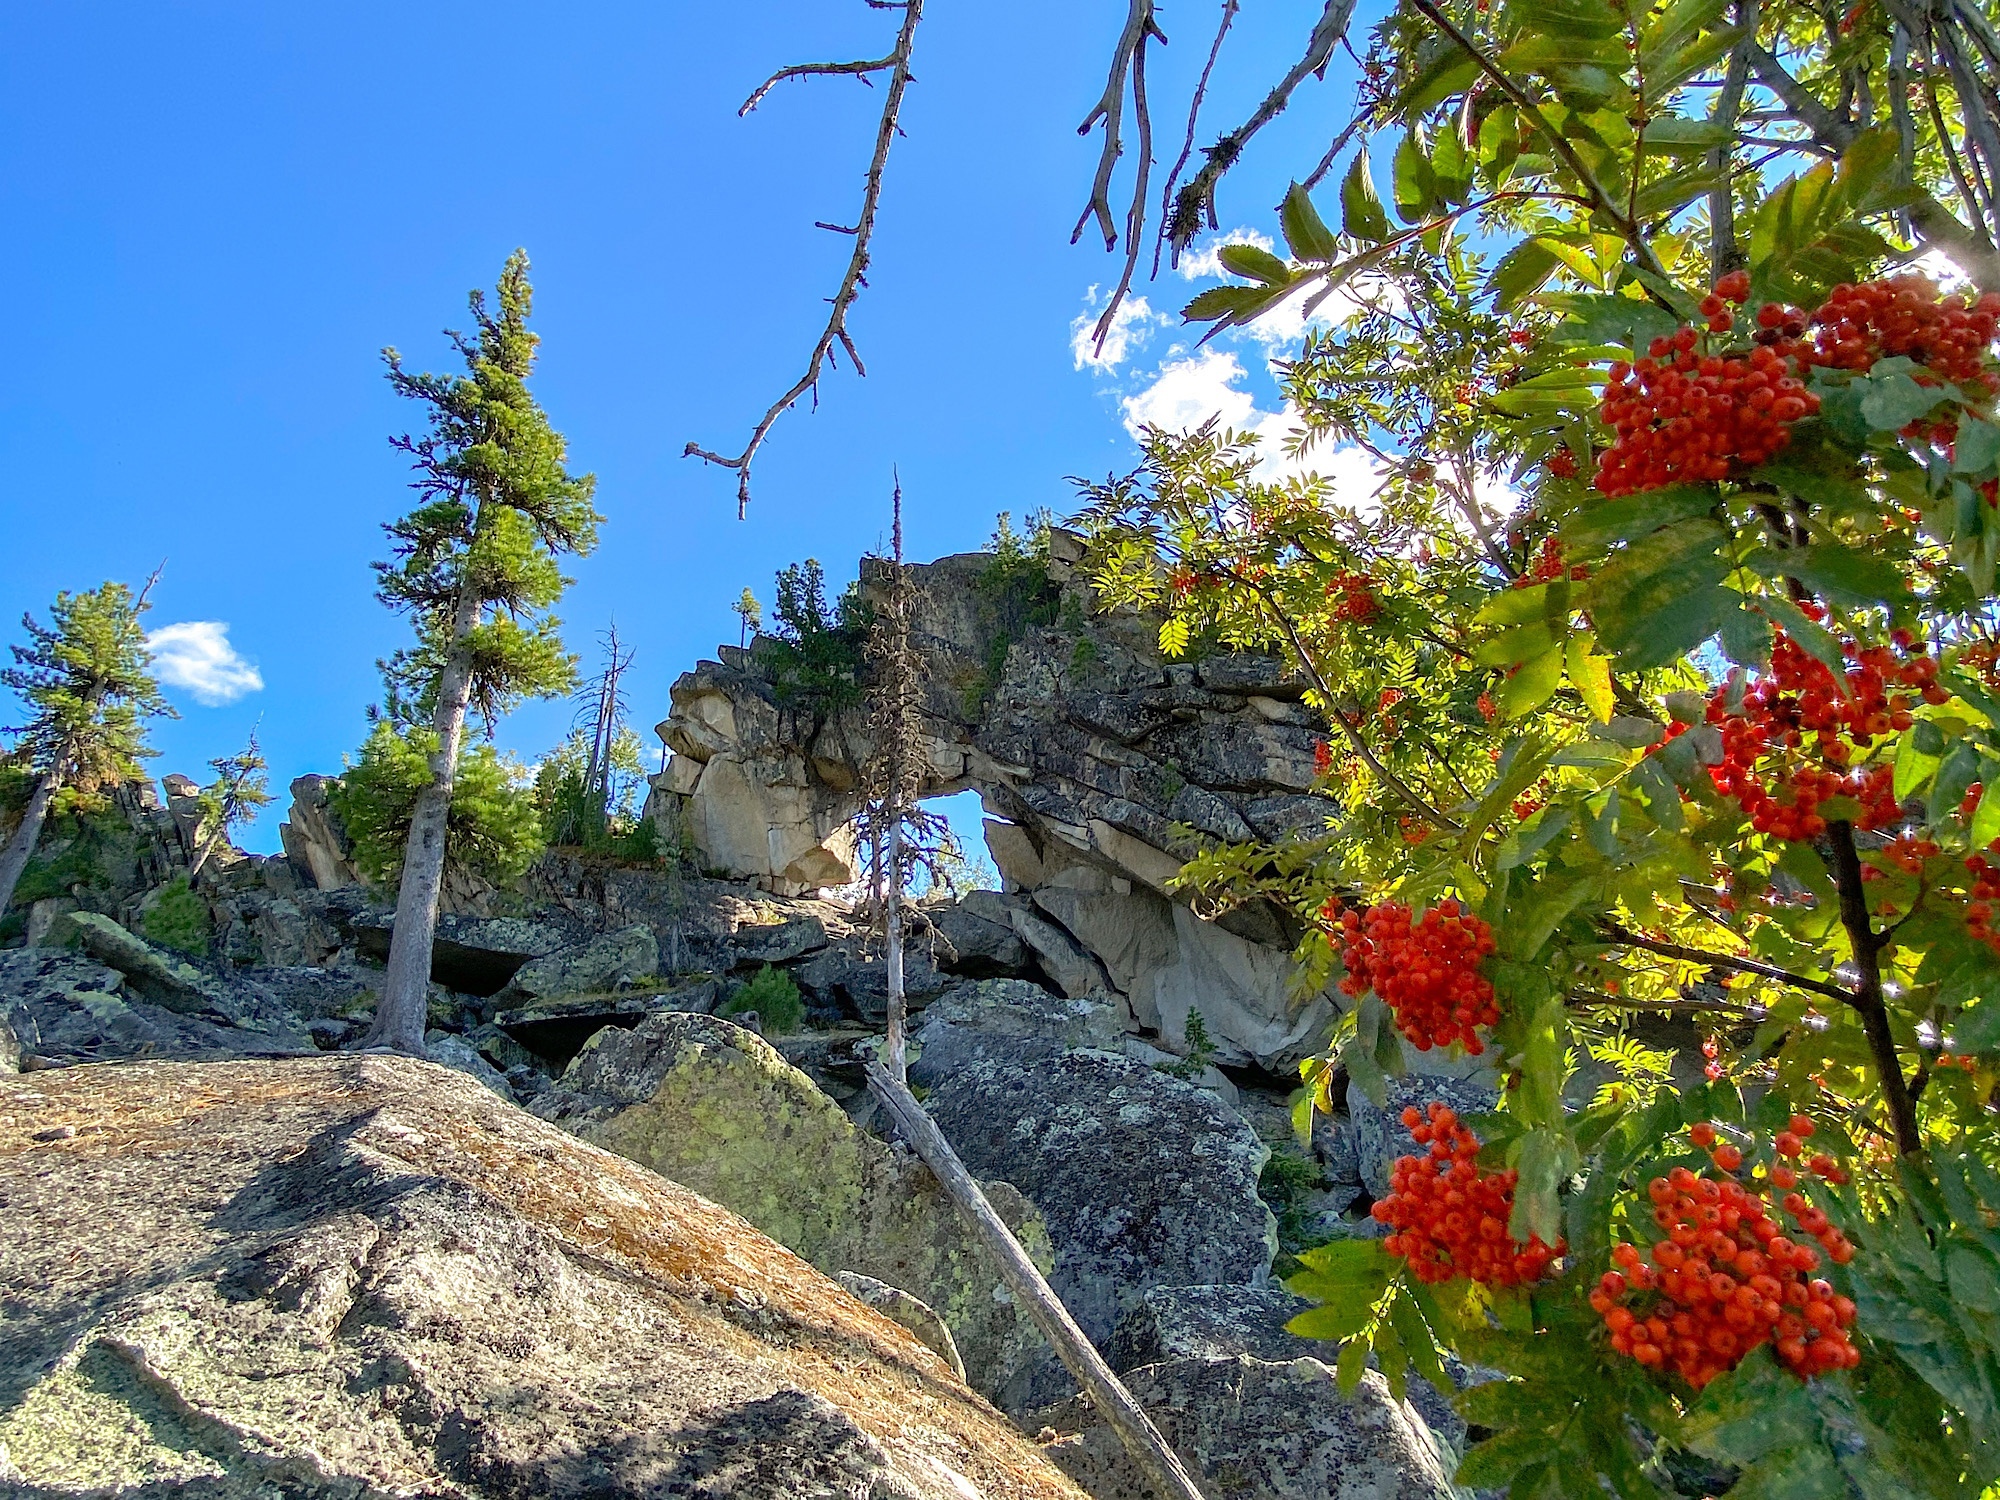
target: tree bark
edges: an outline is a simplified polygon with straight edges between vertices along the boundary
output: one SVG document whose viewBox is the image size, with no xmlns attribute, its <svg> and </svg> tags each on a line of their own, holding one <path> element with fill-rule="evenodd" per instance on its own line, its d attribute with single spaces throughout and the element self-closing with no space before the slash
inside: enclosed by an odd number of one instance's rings
<svg viewBox="0 0 2000 1500">
<path fill-rule="evenodd" d="M 871 1091 L 891 1114 L 902 1133 L 933 1172 L 1007 1284 L 1113 1431 L 1153 1492 L 1163 1500 L 1203 1500 L 1201 1491 L 1157 1428 L 1080 1329 L 936 1125 L 903 1084 L 878 1061 L 870 1061 L 865 1068 Z"/>
<path fill-rule="evenodd" d="M 53 794 L 58 788 L 58 777 L 51 771 L 39 779 L 24 811 L 18 828 L 0 855 L 0 913 L 4 913 L 10 905 L 20 877 L 37 844 Z"/>
<path fill-rule="evenodd" d="M 1848 936 L 1857 983 L 1845 1000 L 1861 1020 L 1900 1154 L 1913 1155 L 1923 1150 L 1922 1135 L 1908 1081 L 1904 1078 L 1885 1002 L 1879 956 L 1885 940 L 1873 930 L 1852 825 L 1844 820 L 1831 823 L 1828 830 L 1841 921 Z"/>
<path fill-rule="evenodd" d="M 446 849 L 447 823 L 471 685 L 470 663 L 459 645 L 477 622 L 481 605 L 468 588 L 453 617 L 453 646 L 441 675 L 432 724 L 439 743 L 431 761 L 432 780 L 416 799 L 402 867 L 395 920 L 382 992 L 366 1045 L 384 1047 L 418 1057 L 424 1057 L 431 963 Z"/>
<path fill-rule="evenodd" d="M 887 1067 L 898 1084 L 905 1084 L 907 1077 L 906 1021 L 907 1009 L 904 975 L 902 892 L 903 868 L 903 831 L 901 819 L 900 797 L 894 797 L 889 838 L 889 856 L 886 886 L 886 953 L 887 1009 L 885 1051 Z"/>
</svg>

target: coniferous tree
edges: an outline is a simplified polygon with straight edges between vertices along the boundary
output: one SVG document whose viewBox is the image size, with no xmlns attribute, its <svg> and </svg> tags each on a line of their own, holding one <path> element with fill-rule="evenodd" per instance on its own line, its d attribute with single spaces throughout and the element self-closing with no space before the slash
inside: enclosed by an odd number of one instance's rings
<svg viewBox="0 0 2000 1500">
<path fill-rule="evenodd" d="M 197 827 L 199 841 L 188 871 L 188 882 L 192 885 L 214 852 L 225 844 L 233 827 L 254 819 L 258 811 L 272 800 L 268 787 L 268 767 L 253 731 L 243 752 L 210 761 L 218 777 L 196 794 L 200 817 Z"/>
<path fill-rule="evenodd" d="M 526 388 L 538 340 L 527 328 L 531 299 L 526 252 L 516 251 L 505 264 L 493 312 L 479 291 L 469 298 L 477 335 L 451 335 L 467 367 L 463 375 L 411 374 L 393 348 L 384 352 L 394 389 L 425 407 L 429 430 L 394 442 L 413 458 L 420 504 L 387 530 L 395 544 L 396 560 L 377 564 L 382 602 L 413 617 L 418 643 L 385 663 L 389 721 L 400 733 L 422 728 L 430 774 L 412 808 L 385 984 L 368 1042 L 421 1056 L 432 949 L 446 854 L 447 829 L 468 711 L 479 713 L 486 727 L 523 698 L 555 696 L 573 690 L 577 671 L 549 612 L 566 585 L 558 559 L 593 549 L 600 517 L 593 508 L 594 477 L 567 471 L 565 442 Z"/>
<path fill-rule="evenodd" d="M 145 743 L 144 722 L 148 717 L 175 716 L 149 670 L 145 633 L 140 625 L 152 582 L 135 597 L 123 583 L 107 582 L 91 592 L 57 594 L 47 627 L 24 615 L 30 644 L 11 648 L 16 665 L 0 673 L 0 683 L 14 690 L 32 710 L 27 723 L 12 730 L 18 737 L 11 756 L 33 774 L 32 790 L 14 834 L 0 854 L 0 912 L 5 910 L 36 844 L 52 803 L 62 794 L 90 793 L 138 774 L 140 760 L 156 753 Z"/>
<path fill-rule="evenodd" d="M 741 625 L 740 645 L 747 647 L 750 636 L 762 628 L 761 605 L 750 588 L 746 586 L 737 602 L 731 606 L 733 612 L 738 613 Z"/>
</svg>

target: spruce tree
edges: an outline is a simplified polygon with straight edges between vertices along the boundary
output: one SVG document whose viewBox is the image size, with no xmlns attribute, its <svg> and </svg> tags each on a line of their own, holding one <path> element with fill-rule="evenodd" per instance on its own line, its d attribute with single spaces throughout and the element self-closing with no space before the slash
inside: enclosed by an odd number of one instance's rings
<svg viewBox="0 0 2000 1500">
<path fill-rule="evenodd" d="M 149 656 L 141 623 L 152 581 L 136 596 L 123 584 L 108 581 L 92 592 L 57 594 L 47 627 L 24 615 L 29 645 L 10 647 L 16 665 L 0 672 L 0 683 L 14 690 L 32 710 L 28 722 L 9 731 L 19 736 L 10 756 L 33 775 L 32 790 L 15 832 L 0 855 L 0 911 L 4 911 L 35 848 L 51 805 L 62 794 L 88 794 L 138 775 L 140 760 L 156 753 L 145 743 L 144 720 L 158 716 L 176 717 L 148 669 Z"/>
<path fill-rule="evenodd" d="M 376 564 L 381 602 L 412 617 L 418 642 L 384 663 L 390 723 L 401 730 L 423 729 L 430 777 L 415 800 L 402 866 L 391 952 L 370 1043 L 422 1056 L 430 970 L 453 786 L 469 711 L 479 714 L 486 728 L 522 699 L 553 697 L 574 690 L 577 666 L 560 639 L 551 609 L 567 585 L 558 559 L 591 551 L 601 517 L 593 509 L 594 477 L 567 471 L 565 441 L 527 390 L 538 338 L 526 328 L 532 300 L 526 253 L 515 251 L 498 281 L 496 312 L 476 290 L 469 299 L 477 335 L 450 335 L 466 366 L 466 374 L 410 374 L 394 349 L 384 350 L 393 387 L 425 408 L 428 431 L 393 441 L 414 460 L 419 505 L 386 529 L 395 544 L 395 560 Z"/>
</svg>

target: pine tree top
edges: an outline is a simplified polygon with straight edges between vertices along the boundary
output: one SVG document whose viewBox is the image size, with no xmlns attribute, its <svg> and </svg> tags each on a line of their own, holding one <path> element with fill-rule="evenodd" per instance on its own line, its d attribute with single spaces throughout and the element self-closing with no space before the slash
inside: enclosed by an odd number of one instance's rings
<svg viewBox="0 0 2000 1500">
<path fill-rule="evenodd" d="M 71 790 L 92 791 L 139 774 L 139 760 L 157 754 L 145 741 L 144 720 L 158 716 L 177 717 L 149 671 L 149 656 L 140 618 L 149 606 L 143 593 L 136 597 L 125 584 L 108 581 L 93 591 L 58 593 L 46 627 L 27 614 L 22 619 L 30 643 L 10 647 L 16 665 L 0 671 L 0 683 L 14 690 L 31 710 L 27 723 L 9 728 L 19 736 L 13 753 L 40 774 L 54 773 Z"/>
</svg>

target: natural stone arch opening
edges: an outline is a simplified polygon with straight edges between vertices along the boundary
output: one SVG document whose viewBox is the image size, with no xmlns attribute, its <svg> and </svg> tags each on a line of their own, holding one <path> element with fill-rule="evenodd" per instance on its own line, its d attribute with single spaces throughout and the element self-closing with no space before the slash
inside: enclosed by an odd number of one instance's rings
<svg viewBox="0 0 2000 1500">
<path fill-rule="evenodd" d="M 1177 1050 L 1185 1046 L 1187 1013 L 1199 1008 L 1222 1062 L 1282 1069 L 1320 1046 L 1335 1012 L 1331 997 L 1291 995 L 1296 927 L 1282 911 L 1263 905 L 1205 921 L 1167 887 L 1183 861 L 1174 851 L 1178 824 L 1224 839 L 1277 838 L 1325 824 L 1332 805 L 1314 793 L 1315 750 L 1325 728 L 1302 700 L 1304 687 L 1277 659 L 1238 654 L 1169 662 L 1157 652 L 1157 623 L 1125 612 L 1096 613 L 1076 540 L 1058 532 L 1035 612 L 1050 624 L 1020 624 L 1028 612 L 990 599 L 991 555 L 963 554 L 912 567 L 913 631 L 925 663 L 931 775 L 925 800 L 975 790 L 986 811 L 987 846 L 1005 887 L 980 912 L 1017 934 L 1064 993 L 1118 996 L 1132 1027 Z M 787 895 L 847 884 L 854 874 L 853 820 L 869 748 L 863 714 L 852 711 L 820 721 L 783 707 L 759 650 L 727 646 L 673 684 L 673 711 L 658 729 L 674 755 L 654 785 L 653 816 L 690 841 L 710 870 Z M 863 596 L 880 582 L 879 567 L 863 562 Z"/>
</svg>

